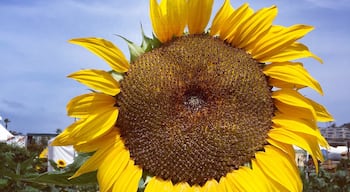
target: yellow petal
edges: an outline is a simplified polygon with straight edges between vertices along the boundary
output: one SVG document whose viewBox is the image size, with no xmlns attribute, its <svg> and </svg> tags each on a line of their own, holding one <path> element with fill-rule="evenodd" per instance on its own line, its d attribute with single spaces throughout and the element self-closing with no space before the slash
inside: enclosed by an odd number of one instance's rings
<svg viewBox="0 0 350 192">
<path fill-rule="evenodd" d="M 274 103 L 278 110 L 283 113 L 286 114 L 296 117 L 304 118 L 308 118 L 314 120 L 316 119 L 316 113 L 314 109 L 310 103 L 307 98 L 306 98 L 296 91 L 291 89 L 281 89 L 283 90 L 279 90 L 272 93 L 272 97 L 276 100 Z"/>
<path fill-rule="evenodd" d="M 309 134 L 314 134 L 314 131 L 318 129 L 315 121 L 313 121 L 309 119 L 303 119 L 295 117 L 289 115 L 281 114 L 277 114 L 272 118 L 272 122 L 274 123 L 273 127 L 276 128 L 283 128 L 288 129 L 292 131 L 303 132 Z"/>
<path fill-rule="evenodd" d="M 254 185 L 251 184 L 252 178 L 251 180 L 250 175 L 248 171 L 249 168 L 245 167 L 240 167 L 240 169 L 231 173 L 228 173 L 226 176 L 229 182 L 230 182 L 234 189 L 234 191 L 252 191 L 250 192 L 257 191 L 257 190 Z"/>
<path fill-rule="evenodd" d="M 105 40 L 101 38 L 96 38 L 92 37 L 90 38 L 79 38 L 70 40 L 69 42 L 75 44 L 79 45 L 87 49 L 101 58 L 107 62 L 114 71 L 122 73 L 128 71 L 129 67 L 130 67 L 129 63 L 122 52 L 115 46 L 109 41 Z"/>
<path fill-rule="evenodd" d="M 118 137 L 117 141 L 112 140 L 106 137 L 102 137 L 104 138 L 100 139 L 101 140 L 105 141 L 101 143 L 100 142 L 96 144 L 101 146 L 94 146 L 100 148 L 86 161 L 84 163 L 75 173 L 74 175 L 70 177 L 70 179 L 78 177 L 83 174 L 97 170 L 103 162 L 106 156 L 113 150 L 113 146 L 121 145 L 121 141 L 119 137 Z"/>
<path fill-rule="evenodd" d="M 83 141 L 78 143 L 74 145 L 75 150 L 79 152 L 92 152 L 102 148 L 104 148 L 111 143 L 119 143 L 120 139 L 120 134 L 119 129 L 115 128 L 112 129 L 102 137 L 99 137 L 95 139 L 87 141 Z"/>
<path fill-rule="evenodd" d="M 154 32 L 157 37 L 161 42 L 165 42 L 171 39 L 171 37 L 168 33 L 168 31 L 167 27 L 163 27 L 166 26 L 166 21 L 162 13 L 162 11 L 157 1 L 158 0 L 150 0 L 150 16 L 153 29 Z"/>
<path fill-rule="evenodd" d="M 78 129 L 80 130 L 86 119 L 79 119 L 79 120 L 73 123 L 64 130 L 63 131 L 63 132 L 58 135 L 51 144 L 53 146 L 59 146 L 72 145 L 78 142 L 80 142 L 75 140 L 75 139 L 71 133 L 73 131 L 76 129 Z"/>
<path fill-rule="evenodd" d="M 220 35 L 220 39 L 225 40 L 226 40 L 230 43 L 233 38 L 237 36 L 236 32 L 240 25 L 242 23 L 251 16 L 254 12 L 249 6 L 247 3 L 245 3 L 231 14 L 224 25 L 222 26 L 221 27 Z"/>
<path fill-rule="evenodd" d="M 217 191 L 229 192 L 233 192 L 233 188 L 230 183 L 226 177 L 225 175 L 225 177 L 221 177 L 219 182 L 219 186 L 221 188 Z"/>
<path fill-rule="evenodd" d="M 277 33 L 268 33 L 262 37 L 260 38 L 258 42 L 256 42 L 254 49 L 252 49 L 251 53 L 254 59 L 258 60 L 259 61 L 266 60 L 281 52 L 284 49 L 288 47 L 293 44 L 296 40 L 300 39 L 313 29 L 314 28 L 310 26 L 300 25 L 296 25 L 289 27 L 282 30 Z"/>
<path fill-rule="evenodd" d="M 161 42 L 166 42 L 170 40 L 175 36 L 180 36 L 183 32 L 186 25 L 187 19 L 187 8 L 185 0 L 171 1 L 166 0 L 162 0 L 160 4 L 158 4 L 157 0 L 150 0 L 150 16 L 154 33 Z"/>
<path fill-rule="evenodd" d="M 265 66 L 263 70 L 264 74 L 272 78 L 287 82 L 291 84 L 295 84 L 301 86 L 308 86 L 315 90 L 323 96 L 323 92 L 321 87 L 317 81 L 308 73 L 301 63 L 283 62 L 281 63 L 272 63 L 268 65 Z"/>
<path fill-rule="evenodd" d="M 65 129 L 62 133 L 58 135 L 52 143 L 52 145 L 74 145 L 96 139 L 104 135 L 114 128 L 115 123 L 118 116 L 118 109 L 114 107 L 110 107 L 112 108 L 107 108 L 99 114 L 95 114 L 91 115 L 86 119 L 81 119 L 75 122 Z"/>
<path fill-rule="evenodd" d="M 184 28 L 186 27 L 187 21 L 187 9 L 186 0 L 178 0 L 174 1 L 172 0 L 168 0 L 166 1 L 167 5 L 167 16 L 168 26 L 170 30 L 171 38 L 174 36 L 181 36 L 184 32 Z"/>
<path fill-rule="evenodd" d="M 213 4 L 213 0 L 188 0 L 188 25 L 189 33 L 192 34 L 199 34 L 203 33 L 205 28 L 207 25 L 210 18 Z"/>
<path fill-rule="evenodd" d="M 180 182 L 182 183 L 177 183 L 173 188 L 172 192 L 185 192 L 189 191 L 191 187 L 190 186 L 187 182 Z"/>
<path fill-rule="evenodd" d="M 116 122 L 118 115 L 119 111 L 116 107 L 113 107 L 109 108 L 105 108 L 107 109 L 99 114 L 95 114 L 91 115 L 81 124 L 73 130 L 71 132 L 71 137 L 75 139 L 76 142 L 72 144 L 78 143 L 80 141 L 89 141 L 104 135 L 113 128 Z"/>
<path fill-rule="evenodd" d="M 222 6 L 218 12 L 217 13 L 212 23 L 210 30 L 210 35 L 213 36 L 220 34 L 221 28 L 225 25 L 227 25 L 227 21 L 230 16 L 233 12 L 234 10 L 230 3 L 230 0 L 225 0 L 224 4 Z"/>
<path fill-rule="evenodd" d="M 318 142 L 320 146 L 328 149 L 330 147 L 327 141 L 322 135 L 319 129 L 316 129 L 317 134 Z"/>
<path fill-rule="evenodd" d="M 282 114 L 277 114 L 279 115 L 274 116 L 272 120 L 273 124 L 274 122 L 273 128 L 279 128 L 286 129 L 290 131 L 303 133 L 308 135 L 315 136 L 322 145 L 328 145 L 326 141 L 323 136 L 319 133 L 318 128 L 316 122 L 309 120 L 305 119 L 301 119 Z"/>
<path fill-rule="evenodd" d="M 307 98 L 307 99 L 312 106 L 316 112 L 316 115 L 317 121 L 322 122 L 327 122 L 334 121 L 333 117 L 332 116 L 327 110 L 325 107 L 319 104 L 312 100 Z"/>
<path fill-rule="evenodd" d="M 295 145 L 305 150 L 310 154 L 312 155 L 316 169 L 317 171 L 318 169 L 318 164 L 317 159 L 323 161 L 323 157 L 319 147 L 319 143 L 317 142 L 317 138 L 314 136 L 302 133 L 293 132 L 285 129 L 271 129 L 268 134 L 269 137 L 277 141 L 288 144 Z"/>
<path fill-rule="evenodd" d="M 210 179 L 212 180 L 208 180 L 204 185 L 204 186 L 201 187 L 201 191 L 204 192 L 217 192 L 219 188 L 219 184 L 218 183 L 215 179 Z"/>
<path fill-rule="evenodd" d="M 265 173 L 265 175 L 279 183 L 283 185 L 289 191 L 302 191 L 302 182 L 300 178 L 298 169 L 293 158 L 292 160 L 287 154 L 272 146 L 267 145 L 269 146 L 265 146 L 265 152 L 259 152 L 255 153 L 257 164 L 261 170 Z"/>
<path fill-rule="evenodd" d="M 269 192 L 273 191 L 277 192 L 282 191 L 286 191 L 286 188 L 280 184 L 280 183 L 273 180 L 268 177 L 261 169 L 258 165 L 257 161 L 254 157 L 254 159 L 251 159 L 251 164 L 252 170 L 256 178 L 263 184 L 264 184 L 264 189 L 263 191 Z"/>
<path fill-rule="evenodd" d="M 241 24 L 239 28 L 237 28 L 236 34 L 235 36 L 231 41 L 232 44 L 239 48 L 243 48 L 247 51 L 250 52 L 255 46 L 255 42 L 259 39 L 261 35 L 266 33 L 270 28 L 275 17 L 276 17 L 277 13 L 277 6 L 273 6 L 269 8 L 264 8 L 256 12 L 243 22 Z M 248 46 L 251 45 L 253 46 Z"/>
<path fill-rule="evenodd" d="M 107 72 L 102 70 L 92 70 L 88 69 L 90 70 L 81 70 L 74 73 L 68 76 L 69 77 L 74 79 L 91 88 L 96 90 L 101 91 L 106 94 L 113 96 L 117 95 L 120 91 L 120 87 L 118 82 Z"/>
<path fill-rule="evenodd" d="M 202 188 L 203 189 L 201 186 L 197 185 L 195 185 L 191 186 L 191 188 L 187 191 L 190 192 L 202 192 Z"/>
<path fill-rule="evenodd" d="M 137 166 L 134 165 L 134 161 L 133 160 L 129 160 L 128 164 L 123 172 L 120 176 L 116 181 L 114 185 L 113 190 L 114 191 L 136 192 L 137 191 L 139 182 L 142 175 L 142 169 L 141 169 Z"/>
<path fill-rule="evenodd" d="M 292 145 L 280 142 L 275 140 L 271 138 L 266 138 L 267 142 L 273 146 L 274 146 L 285 152 L 286 154 L 291 155 L 289 156 L 293 159 L 295 159 L 295 151 Z"/>
<path fill-rule="evenodd" d="M 285 187 L 289 191 L 302 191 L 302 183 L 300 178 L 300 174 L 293 158 L 292 160 L 288 155 L 276 148 L 268 145 L 269 146 L 265 146 L 265 152 L 258 152 L 255 154 L 256 160 L 257 165 L 259 166 L 260 170 L 264 172 L 266 176 L 279 183 Z"/>
<path fill-rule="evenodd" d="M 298 42 L 294 42 L 294 43 L 277 53 L 272 56 L 265 58 L 260 58 L 259 61 L 264 63 L 275 62 L 281 62 L 293 60 L 310 57 L 315 59 L 321 63 L 323 63 L 322 59 L 318 57 L 308 50 L 307 46 L 306 46 Z"/>
<path fill-rule="evenodd" d="M 120 175 L 124 174 L 125 169 L 127 166 L 130 160 L 130 156 L 128 150 L 121 146 L 116 146 L 118 147 L 111 148 L 109 153 L 104 157 L 104 161 L 101 164 L 98 170 L 97 174 L 97 178 L 99 183 L 99 187 L 101 192 L 106 192 L 110 190 L 118 179 L 119 179 Z"/>
<path fill-rule="evenodd" d="M 116 104 L 116 100 L 115 98 L 105 94 L 99 93 L 89 93 L 91 94 L 86 94 L 78 96 L 72 99 L 67 105 L 67 110 L 68 116 L 79 118 L 85 118 L 89 115 L 91 114 L 95 114 L 102 110 L 103 110 L 107 107 L 112 107 Z"/>
<path fill-rule="evenodd" d="M 173 186 L 172 182 L 168 180 L 169 181 L 165 181 L 161 179 L 156 177 L 152 177 L 148 183 L 145 189 L 145 192 L 154 192 L 158 191 L 167 192 L 172 192 L 174 187 Z"/>
<path fill-rule="evenodd" d="M 297 90 L 307 87 L 302 85 L 297 84 L 284 81 L 279 79 L 275 79 L 271 77 L 268 80 L 269 85 L 271 86 L 280 88 L 285 89 L 293 89 Z"/>
<path fill-rule="evenodd" d="M 247 167 L 242 166 L 239 169 L 229 173 L 226 176 L 227 179 L 231 184 L 234 190 L 232 191 L 247 191 L 251 192 L 258 191 L 263 191 L 261 192 L 267 191 L 267 189 L 266 185 L 261 178 L 258 178 L 258 177 L 253 170 Z"/>
</svg>

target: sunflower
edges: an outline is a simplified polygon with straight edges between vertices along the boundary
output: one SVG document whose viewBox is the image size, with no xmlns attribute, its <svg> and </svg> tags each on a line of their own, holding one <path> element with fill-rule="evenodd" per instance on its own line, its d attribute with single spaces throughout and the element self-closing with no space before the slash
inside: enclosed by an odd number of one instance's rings
<svg viewBox="0 0 350 192">
<path fill-rule="evenodd" d="M 58 159 L 56 162 L 57 168 L 65 168 L 67 164 L 65 160 L 61 159 Z"/>
<path fill-rule="evenodd" d="M 185 0 L 163 1 L 150 0 L 150 13 L 154 34 L 152 38 L 143 35 L 143 41 L 140 47 L 127 40 L 132 58 L 128 61 L 121 51 L 109 41 L 99 38 L 76 38 L 69 42 L 82 46 L 106 61 L 113 70 L 107 71 L 92 69 L 83 69 L 68 76 L 95 90 L 93 92 L 75 97 L 67 105 L 68 115 L 79 119 L 62 132 L 54 141 L 53 145 L 73 145 L 78 152 L 95 152 L 72 177 L 77 177 L 88 172 L 97 171 L 97 177 L 101 191 L 137 191 L 139 186 L 144 186 L 146 191 L 302 191 L 302 186 L 295 160 L 294 145 L 304 149 L 312 156 L 317 169 L 318 162 L 323 160 L 320 146 L 327 147 L 328 143 L 321 135 L 317 127 L 317 122 L 332 121 L 332 117 L 323 106 L 304 96 L 297 91 L 308 86 L 323 95 L 322 87 L 306 70 L 301 63 L 293 60 L 310 57 L 323 62 L 298 40 L 314 28 L 306 25 L 295 25 L 287 27 L 272 24 L 278 9 L 274 6 L 254 11 L 247 3 L 236 9 L 226 0 L 214 18 L 210 27 L 206 29 L 211 15 L 213 0 Z"/>
</svg>

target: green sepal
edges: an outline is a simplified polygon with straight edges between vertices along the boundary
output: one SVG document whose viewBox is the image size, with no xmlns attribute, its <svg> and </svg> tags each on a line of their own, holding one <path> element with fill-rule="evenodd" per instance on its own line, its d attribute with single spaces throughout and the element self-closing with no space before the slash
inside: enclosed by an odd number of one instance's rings
<svg viewBox="0 0 350 192">
<path fill-rule="evenodd" d="M 153 49 L 152 40 L 154 40 L 150 38 L 145 35 L 142 25 L 141 24 L 142 39 L 141 48 L 146 52 L 150 51 Z"/>
<path fill-rule="evenodd" d="M 162 43 L 160 41 L 154 34 L 152 34 L 153 38 L 152 40 L 153 42 L 152 41 L 153 45 L 153 49 L 156 48 L 160 47 Z"/>
<path fill-rule="evenodd" d="M 120 81 L 124 78 L 124 73 L 120 73 L 113 70 L 109 71 L 109 72 L 114 79 L 119 82 Z"/>
<path fill-rule="evenodd" d="M 138 191 L 136 192 L 144 192 L 145 189 L 147 185 L 153 176 L 148 173 L 144 171 L 143 170 L 142 176 L 139 182 Z"/>
<path fill-rule="evenodd" d="M 153 38 L 151 38 L 145 35 L 142 25 L 141 24 L 142 39 L 141 48 L 146 52 L 153 50 L 153 49 L 158 47 L 162 44 L 161 43 L 154 35 L 153 33 Z"/>
<path fill-rule="evenodd" d="M 131 63 L 136 60 L 139 56 L 156 48 L 160 47 L 161 43 L 157 37 L 153 34 L 152 33 L 153 38 L 151 38 L 145 35 L 142 25 L 141 26 L 142 38 L 142 42 L 140 46 L 120 35 L 116 35 L 118 36 L 125 40 L 127 42 L 129 51 L 130 53 L 130 63 Z"/>
<path fill-rule="evenodd" d="M 141 55 L 145 53 L 145 52 L 142 48 L 131 41 L 122 36 L 118 35 L 120 37 L 126 41 L 127 42 L 130 54 L 130 63 L 134 61 Z"/>
</svg>

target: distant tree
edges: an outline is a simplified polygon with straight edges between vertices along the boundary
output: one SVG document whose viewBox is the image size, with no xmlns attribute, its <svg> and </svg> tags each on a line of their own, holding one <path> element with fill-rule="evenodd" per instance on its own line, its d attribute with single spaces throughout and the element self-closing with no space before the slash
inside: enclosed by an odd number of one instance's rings
<svg viewBox="0 0 350 192">
<path fill-rule="evenodd" d="M 12 122 L 7 118 L 4 119 L 5 127 L 7 130 L 8 128 L 8 123 Z"/>
<path fill-rule="evenodd" d="M 57 128 L 56 131 L 57 134 L 59 134 L 63 131 L 59 128 Z"/>
<path fill-rule="evenodd" d="M 336 123 L 332 123 L 329 127 L 334 128 L 337 126 Z"/>
<path fill-rule="evenodd" d="M 341 126 L 343 127 L 350 128 L 350 123 L 346 123 Z"/>
<path fill-rule="evenodd" d="M 11 130 L 9 132 L 14 135 L 23 135 L 23 133 L 21 132 L 19 132 Z"/>
</svg>

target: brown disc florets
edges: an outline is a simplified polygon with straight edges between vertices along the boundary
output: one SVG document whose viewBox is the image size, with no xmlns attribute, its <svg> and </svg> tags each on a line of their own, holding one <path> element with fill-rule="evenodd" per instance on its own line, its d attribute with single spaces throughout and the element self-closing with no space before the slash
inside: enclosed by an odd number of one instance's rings
<svg viewBox="0 0 350 192">
<path fill-rule="evenodd" d="M 271 90 L 263 73 L 260 64 L 244 51 L 229 45 L 217 38 L 206 35 L 187 35 L 176 39 L 140 56 L 131 66 L 129 72 L 121 82 L 121 92 L 117 98 L 120 109 L 117 125 L 133 160 L 148 173 L 166 180 L 170 179 L 174 184 L 180 182 L 187 182 L 192 185 L 196 184 L 201 185 L 212 178 L 218 180 L 229 172 L 248 162 L 253 158 L 256 151 L 261 150 L 266 142 L 267 133 L 271 127 L 274 108 L 271 96 Z"/>
</svg>

